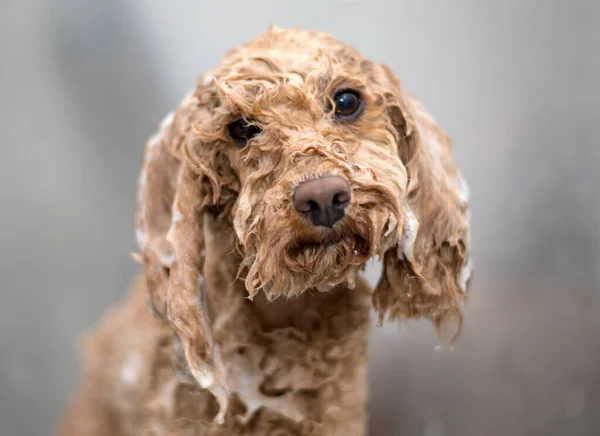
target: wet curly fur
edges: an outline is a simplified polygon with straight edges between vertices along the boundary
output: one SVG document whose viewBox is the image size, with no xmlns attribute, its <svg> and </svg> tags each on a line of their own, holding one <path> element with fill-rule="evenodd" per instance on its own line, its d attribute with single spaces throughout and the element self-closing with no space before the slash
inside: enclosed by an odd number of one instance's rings
<svg viewBox="0 0 600 436">
<path fill-rule="evenodd" d="M 365 60 L 356 50 L 322 33 L 272 28 L 249 44 L 230 51 L 216 68 L 202 76 L 174 114 L 165 118 L 157 134 L 148 141 L 139 183 L 136 223 L 145 279 L 137 282 L 129 299 L 110 314 L 84 342 L 87 364 L 83 383 L 64 424 L 64 435 L 190 434 L 247 435 L 285 434 L 360 435 L 366 433 L 366 349 L 371 301 L 381 320 L 428 317 L 439 326 L 446 320 L 461 320 L 460 304 L 465 298 L 471 270 L 468 243 L 468 207 L 466 186 L 454 166 L 449 139 L 411 96 L 401 89 L 398 78 L 385 66 Z M 337 175 L 347 180 L 353 196 L 343 218 L 332 228 L 315 227 L 293 208 L 292 194 L 299 183 L 325 175 Z M 358 120 L 336 120 L 333 95 L 347 88 L 358 92 L 364 101 L 364 109 Z M 226 126 L 240 118 L 260 128 L 260 134 L 243 144 L 231 139 Z M 373 293 L 358 274 L 375 254 L 383 258 L 383 273 Z"/>
</svg>

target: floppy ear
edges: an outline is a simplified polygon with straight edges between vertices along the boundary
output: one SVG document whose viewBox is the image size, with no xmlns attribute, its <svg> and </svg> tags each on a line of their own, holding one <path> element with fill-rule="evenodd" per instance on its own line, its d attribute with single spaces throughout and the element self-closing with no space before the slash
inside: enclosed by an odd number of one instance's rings
<svg viewBox="0 0 600 436">
<path fill-rule="evenodd" d="M 405 197 L 400 201 L 404 218 L 397 244 L 385 253 L 382 275 L 373 295 L 373 304 L 379 315 L 380 324 L 388 312 L 391 320 L 409 318 L 427 317 L 434 321 L 439 334 L 441 324 L 448 318 L 457 318 L 460 328 L 462 320 L 461 303 L 465 300 L 472 268 L 469 253 L 469 232 L 468 195 L 466 184 L 455 167 L 450 139 L 415 100 L 400 88 L 399 80 L 386 66 L 381 66 L 383 79 L 387 90 L 384 94 L 398 143 L 398 153 L 407 170 L 408 180 Z"/>
<path fill-rule="evenodd" d="M 210 390 L 219 401 L 220 411 L 216 419 L 221 422 L 227 407 L 227 394 L 224 370 L 218 348 L 214 341 L 205 295 L 203 271 L 205 239 L 204 219 L 205 207 L 213 198 L 209 183 L 205 174 L 188 159 L 190 146 L 195 140 L 193 125 L 199 121 L 200 114 L 204 114 L 196 92 L 188 95 L 173 116 L 168 117 L 162 122 L 159 133 L 147 142 L 139 183 L 136 216 L 136 233 L 146 271 L 148 294 L 147 299 L 150 309 L 156 316 L 168 320 L 174 331 L 174 368 L 185 378 L 194 380 L 203 388 Z"/>
<path fill-rule="evenodd" d="M 144 150 L 143 164 L 138 183 L 138 190 L 135 219 L 136 235 L 138 245 L 141 251 L 141 259 L 145 265 L 147 285 L 147 304 L 154 315 L 160 318 L 166 318 L 166 291 L 170 270 L 174 263 L 174 256 L 172 248 L 167 239 L 167 234 L 171 225 L 172 217 L 172 205 L 175 197 L 176 179 L 181 166 L 179 160 L 169 154 L 163 145 L 163 138 L 165 131 L 170 128 L 171 117 L 167 117 L 161 126 L 160 132 L 149 139 Z"/>
<path fill-rule="evenodd" d="M 144 149 L 143 162 L 139 178 L 135 217 L 135 227 L 137 243 L 141 251 L 140 260 L 145 264 L 148 291 L 147 302 L 152 313 L 159 318 L 166 318 L 166 285 L 175 260 L 172 246 L 166 239 L 172 224 L 172 211 L 177 185 L 177 180 L 181 167 L 181 162 L 184 156 L 183 148 L 191 129 L 198 98 L 191 92 L 184 100 L 177 111 L 166 116 L 160 124 L 159 131 L 148 140 Z"/>
</svg>

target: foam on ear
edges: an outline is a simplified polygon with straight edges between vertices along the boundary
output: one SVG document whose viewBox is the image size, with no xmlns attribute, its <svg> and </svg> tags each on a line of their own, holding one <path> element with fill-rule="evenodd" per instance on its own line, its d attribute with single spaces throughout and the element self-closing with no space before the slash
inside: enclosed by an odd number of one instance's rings
<svg viewBox="0 0 600 436">
<path fill-rule="evenodd" d="M 472 267 L 469 250 L 468 190 L 464 181 L 456 169 L 452 153 L 450 139 L 425 111 L 417 101 L 401 89 L 399 80 L 387 67 L 379 66 L 379 80 L 389 89 L 386 93 L 388 113 L 397 132 L 398 144 L 398 153 L 409 174 L 405 197 L 402 201 L 403 222 L 397 245 L 388 251 L 384 258 L 383 273 L 373 295 L 373 303 L 382 322 L 387 313 L 389 320 L 424 317 L 431 318 L 438 328 L 446 319 L 462 320 L 461 304 L 466 298 Z"/>
<path fill-rule="evenodd" d="M 147 143 L 144 152 L 143 163 L 139 178 L 135 220 L 135 232 L 138 245 L 141 251 L 140 257 L 146 268 L 146 273 L 148 292 L 148 303 L 152 313 L 161 318 L 165 318 L 165 303 L 166 297 L 163 291 L 168 278 L 168 273 L 174 262 L 174 257 L 171 245 L 167 240 L 166 236 L 171 224 L 171 209 L 175 194 L 176 184 L 176 178 L 179 171 L 180 163 L 163 146 L 165 137 L 172 127 L 173 115 L 169 115 L 162 122 L 159 132 L 150 138 Z"/>
<path fill-rule="evenodd" d="M 221 409 L 215 420 L 222 422 L 228 405 L 228 391 L 225 371 L 218 346 L 215 342 L 206 298 L 204 277 L 202 273 L 204 261 L 202 253 L 205 247 L 203 199 L 201 177 L 188 166 L 182 166 L 178 179 L 176 196 L 173 205 L 173 220 L 167 238 L 173 247 L 175 262 L 171 271 L 167 303 L 169 320 L 180 340 L 191 374 L 201 387 L 210 391 L 216 397 Z"/>
<path fill-rule="evenodd" d="M 142 169 L 140 173 L 135 221 L 136 235 L 141 253 L 138 257 L 145 265 L 148 292 L 147 297 L 148 305 L 153 314 L 168 321 L 173 328 L 176 339 L 174 343 L 174 369 L 182 371 L 181 376 L 188 380 L 190 376 L 202 387 L 211 391 L 220 405 L 220 410 L 215 419 L 222 422 L 227 409 L 228 399 L 226 376 L 218 347 L 213 338 L 212 327 L 205 296 L 203 269 L 204 233 L 203 224 L 205 200 L 212 195 L 207 188 L 208 183 L 199 166 L 189 161 L 190 146 L 195 140 L 193 126 L 202 110 L 196 93 L 189 93 L 175 112 L 164 119 L 157 134 L 150 138 L 146 145 Z"/>
</svg>

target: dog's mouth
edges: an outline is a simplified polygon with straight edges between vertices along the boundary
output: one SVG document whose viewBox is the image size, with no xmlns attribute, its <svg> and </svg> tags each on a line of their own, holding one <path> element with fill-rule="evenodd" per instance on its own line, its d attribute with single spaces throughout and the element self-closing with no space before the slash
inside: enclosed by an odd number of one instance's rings
<svg viewBox="0 0 600 436">
<path fill-rule="evenodd" d="M 373 243 L 368 232 L 366 234 L 349 231 L 334 231 L 330 230 L 319 234 L 305 235 L 292 241 L 285 249 L 283 257 L 286 261 L 286 268 L 289 273 L 311 278 L 315 283 L 338 283 L 352 271 L 362 267 L 373 255 Z"/>
<path fill-rule="evenodd" d="M 305 239 L 301 239 L 290 245 L 287 250 L 287 253 L 290 258 L 300 260 L 308 255 L 316 255 L 320 252 L 335 251 L 346 251 L 351 257 L 349 264 L 360 264 L 368 260 L 372 253 L 369 241 L 364 237 L 359 234 L 355 234 L 348 236 L 332 233 L 318 241 Z"/>
</svg>

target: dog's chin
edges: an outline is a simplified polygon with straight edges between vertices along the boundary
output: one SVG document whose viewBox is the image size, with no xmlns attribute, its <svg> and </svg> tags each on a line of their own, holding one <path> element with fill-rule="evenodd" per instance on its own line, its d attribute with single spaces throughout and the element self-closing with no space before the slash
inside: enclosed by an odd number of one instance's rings
<svg viewBox="0 0 600 436">
<path fill-rule="evenodd" d="M 269 253 L 267 257 L 255 258 L 249 272 L 252 276 L 260 279 L 260 289 L 270 299 L 282 296 L 292 297 L 307 291 L 316 291 L 325 292 L 340 284 L 346 283 L 349 288 L 353 288 L 356 276 L 363 268 L 366 262 L 372 257 L 375 247 L 364 237 L 358 234 L 352 234 L 340 237 L 331 235 L 319 241 L 301 240 L 294 240 L 284 245 L 271 247 L 271 251 L 259 249 L 258 253 Z M 251 295 L 253 294 L 246 281 L 247 287 Z"/>
</svg>

